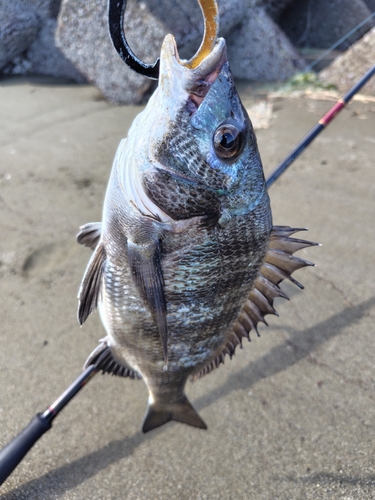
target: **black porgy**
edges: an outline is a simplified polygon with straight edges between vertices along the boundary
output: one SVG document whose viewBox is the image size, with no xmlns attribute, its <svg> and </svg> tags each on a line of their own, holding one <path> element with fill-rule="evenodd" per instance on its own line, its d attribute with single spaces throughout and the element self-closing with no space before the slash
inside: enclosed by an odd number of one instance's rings
<svg viewBox="0 0 375 500">
<path fill-rule="evenodd" d="M 300 285 L 290 275 L 295 270 L 311 264 L 291 254 L 312 243 L 290 237 L 297 230 L 286 226 L 273 227 L 270 204 L 253 127 L 236 90 L 226 55 L 225 41 L 219 38 L 213 50 L 194 70 L 181 64 L 173 36 L 167 35 L 161 51 L 159 86 L 132 125 L 127 138 L 120 143 L 114 162 L 105 198 L 102 223 L 90 223 L 82 226 L 77 241 L 94 249 L 79 291 L 79 320 L 82 325 L 97 306 L 107 335 L 87 360 L 87 364 L 95 363 L 105 372 L 144 380 L 149 390 L 149 402 L 143 425 L 144 433 L 173 419 L 204 429 L 206 425 L 183 393 L 187 379 L 200 377 L 222 363 L 226 354 L 232 356 L 236 348 L 268 313 L 275 313 L 273 303 L 274 297 L 286 297 L 278 285 L 285 277 Z"/>
</svg>

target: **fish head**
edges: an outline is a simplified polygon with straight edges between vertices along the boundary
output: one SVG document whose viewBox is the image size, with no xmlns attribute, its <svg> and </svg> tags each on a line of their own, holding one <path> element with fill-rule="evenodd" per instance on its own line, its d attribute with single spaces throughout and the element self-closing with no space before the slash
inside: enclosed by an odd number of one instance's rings
<svg viewBox="0 0 375 500">
<path fill-rule="evenodd" d="M 266 189 L 261 161 L 252 124 L 237 92 L 227 59 L 225 39 L 219 38 L 210 54 L 194 69 L 189 68 L 185 61 L 180 60 L 173 35 L 167 35 L 161 48 L 159 83 L 158 87 L 136 122 L 133 134 L 129 134 L 129 144 L 137 161 L 136 166 L 146 195 L 158 206 L 162 204 L 168 214 L 174 218 L 185 218 L 206 213 L 206 205 L 220 204 L 221 209 L 238 214 L 251 210 L 264 195 Z M 194 198 L 194 203 L 187 202 L 182 205 L 173 201 L 176 197 L 181 199 L 185 196 Z M 203 202 L 198 201 L 201 194 L 204 198 Z M 171 196 L 166 200 L 166 192 Z"/>
</svg>

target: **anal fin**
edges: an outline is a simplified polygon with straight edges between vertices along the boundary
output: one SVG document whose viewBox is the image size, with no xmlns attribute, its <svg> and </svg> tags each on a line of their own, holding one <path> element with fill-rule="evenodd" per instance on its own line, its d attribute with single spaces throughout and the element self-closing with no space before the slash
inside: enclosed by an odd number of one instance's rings
<svg viewBox="0 0 375 500">
<path fill-rule="evenodd" d="M 147 245 L 137 245 L 128 240 L 128 255 L 130 267 L 134 281 L 141 296 L 149 308 L 157 324 L 159 334 L 162 344 L 164 356 L 164 360 L 166 363 L 168 358 L 167 343 L 168 337 L 166 313 L 166 303 L 164 293 L 164 283 L 161 265 L 160 254 L 160 245 L 159 241 L 153 241 Z"/>
<path fill-rule="evenodd" d="M 142 379 L 141 375 L 136 371 L 130 368 L 131 367 L 124 366 L 121 362 L 117 360 L 105 337 L 101 342 L 89 356 L 84 365 L 84 369 L 91 365 L 95 365 L 97 370 L 100 371 L 100 369 L 104 375 L 106 373 L 110 374 L 123 377 L 128 377 L 132 379 Z"/>
<path fill-rule="evenodd" d="M 156 403 L 149 404 L 142 426 L 142 431 L 145 433 L 166 423 L 173 420 L 182 423 L 195 427 L 203 429 L 207 429 L 207 426 L 189 401 L 186 396 L 184 396 L 178 403 L 167 405 L 159 405 Z"/>
</svg>

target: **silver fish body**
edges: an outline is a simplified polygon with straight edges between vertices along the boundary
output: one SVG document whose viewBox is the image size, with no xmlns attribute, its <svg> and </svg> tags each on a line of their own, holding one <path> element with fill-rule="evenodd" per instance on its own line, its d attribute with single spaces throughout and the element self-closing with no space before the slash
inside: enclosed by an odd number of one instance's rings
<svg viewBox="0 0 375 500">
<path fill-rule="evenodd" d="M 219 39 L 212 53 L 194 70 L 181 65 L 173 37 L 168 35 L 162 47 L 159 85 L 145 109 L 135 120 L 126 139 L 121 142 L 115 158 L 105 198 L 102 226 L 84 225 L 78 239 L 95 248 L 80 289 L 79 319 L 82 324 L 97 304 L 107 337 L 87 362 L 101 361 L 103 370 L 127 376 L 143 378 L 149 389 L 149 404 L 143 427 L 146 432 L 172 419 L 199 427 L 207 427 L 183 394 L 187 378 L 203 374 L 219 364 L 249 332 L 267 312 L 261 305 L 265 297 L 270 304 L 274 297 L 283 295 L 277 285 L 283 279 L 260 276 L 260 270 L 267 266 L 266 253 L 272 251 L 272 217 L 260 158 L 252 125 L 237 93 L 226 57 L 225 40 Z M 283 271 L 287 278 L 294 269 L 307 264 L 286 251 L 288 258 L 305 263 Z M 255 303 L 261 318 L 249 312 Z M 287 242 L 289 234 L 281 231 L 281 239 Z M 250 294 L 255 296 L 249 307 Z"/>
</svg>

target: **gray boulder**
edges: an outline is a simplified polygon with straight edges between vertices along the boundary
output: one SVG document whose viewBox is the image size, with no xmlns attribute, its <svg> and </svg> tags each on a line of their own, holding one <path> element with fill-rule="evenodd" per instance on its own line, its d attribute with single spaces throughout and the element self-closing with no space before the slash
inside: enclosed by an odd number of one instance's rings
<svg viewBox="0 0 375 500">
<path fill-rule="evenodd" d="M 17 0 L 13 2 L 6 0 L 0 0 L 0 17 L 1 21 L 0 30 L 0 70 L 3 75 L 26 74 L 37 74 L 68 78 L 78 82 L 87 81 L 55 45 L 54 37 L 57 24 L 56 20 L 61 0 Z"/>
<path fill-rule="evenodd" d="M 50 18 L 45 21 L 36 39 L 29 48 L 24 59 L 24 64 L 28 64 L 28 73 L 58 77 L 67 78 L 79 83 L 83 83 L 87 81 L 83 75 L 79 72 L 72 62 L 67 59 L 61 51 L 55 44 L 55 34 L 57 26 L 57 20 Z M 16 67 L 13 73 L 17 73 Z"/>
<path fill-rule="evenodd" d="M 370 10 L 362 0 L 299 0 L 289 9 L 284 12 L 279 21 L 281 27 L 295 46 L 315 48 L 321 49 L 328 48 L 336 42 L 371 14 Z M 357 40 L 361 38 L 374 24 L 374 19 L 367 23 L 340 45 L 339 49 L 344 50 Z"/>
<path fill-rule="evenodd" d="M 268 14 L 275 20 L 278 20 L 281 15 L 285 10 L 287 8 L 291 6 L 297 0 L 260 0 L 259 2 L 259 6 L 263 6 Z"/>
<path fill-rule="evenodd" d="M 119 103 L 139 103 L 147 93 L 153 85 L 152 81 L 139 75 L 132 71 L 125 65 L 117 54 L 111 43 L 108 32 L 108 16 L 106 3 L 101 0 L 64 0 L 59 13 L 56 40 L 57 45 L 65 55 L 89 81 L 97 86 L 108 101 Z M 154 61 L 157 57 L 164 34 L 163 25 L 153 17 L 145 3 L 137 4 L 133 1 L 128 1 L 125 26 L 127 38 L 134 52 L 143 60 L 147 62 Z"/>
<path fill-rule="evenodd" d="M 163 34 L 173 33 L 176 38 L 179 51 L 180 58 L 190 59 L 196 52 L 202 40 L 203 30 L 203 17 L 197 1 L 191 0 L 148 0 L 147 7 L 154 18 L 163 24 Z M 223 37 L 227 37 L 236 25 L 240 23 L 249 8 L 252 8 L 258 0 L 217 0 L 219 9 L 220 27 L 219 35 Z"/>
<path fill-rule="evenodd" d="M 109 39 L 107 5 L 101 0 L 63 0 L 58 20 L 57 45 L 88 80 L 98 86 L 107 100 L 118 103 L 140 103 L 154 86 L 153 82 L 135 73 L 127 68 L 115 51 Z M 202 16 L 197 3 L 183 0 L 169 0 L 137 2 L 133 0 L 128 0 L 125 18 L 125 30 L 127 39 L 135 54 L 146 62 L 154 62 L 158 56 L 163 39 L 167 33 L 172 32 L 176 37 L 181 57 L 190 58 L 198 48 L 201 41 L 203 26 Z M 223 35 L 228 33 L 244 14 L 245 6 L 241 0 L 232 0 L 232 2 L 220 2 L 220 15 Z"/>
<path fill-rule="evenodd" d="M 375 12 L 375 0 L 364 0 L 365 3 L 371 12 Z"/>
<path fill-rule="evenodd" d="M 118 103 L 137 103 L 143 100 L 154 86 L 152 82 L 136 74 L 126 67 L 113 48 L 108 33 L 107 5 L 103 0 L 63 0 L 58 18 L 57 43 L 60 49 L 88 80 L 98 86 L 107 100 Z M 220 26 L 220 35 L 227 38 L 231 57 L 232 66 L 235 76 L 243 78 L 260 79 L 269 81 L 286 79 L 303 66 L 303 62 L 286 38 L 264 10 L 256 6 L 260 3 L 269 7 L 276 14 L 293 0 L 285 0 L 278 6 L 276 0 L 219 0 Z M 153 62 L 158 56 L 164 36 L 171 32 L 175 35 L 179 49 L 180 56 L 187 59 L 191 58 L 200 45 L 203 31 L 203 19 L 197 2 L 182 0 L 146 0 L 139 2 L 128 0 L 125 18 L 125 30 L 127 39 L 135 54 L 146 62 Z"/>
<path fill-rule="evenodd" d="M 41 25 L 40 20 L 36 13 L 31 10 L 25 10 L 21 2 L 10 2 L 3 0 L 0 3 L 0 69 L 4 67 L 7 63 L 27 49 L 37 36 Z"/>
<path fill-rule="evenodd" d="M 163 38 L 168 33 L 172 33 L 176 39 L 180 57 L 186 59 L 190 59 L 198 49 L 203 37 L 203 17 L 197 1 L 191 0 L 150 0 L 143 2 L 152 17 L 162 26 L 163 34 Z M 220 36 L 226 37 L 237 24 L 241 22 L 249 3 L 254 3 L 258 0 L 217 0 L 219 8 L 220 28 Z M 157 50 L 160 51 L 160 43 Z M 130 23 L 130 30 L 132 31 Z"/>
<path fill-rule="evenodd" d="M 18 0 L 22 6 L 25 11 L 32 11 L 36 13 L 41 20 L 52 18 L 56 18 L 61 4 L 61 0 Z M 8 4 L 12 4 L 12 0 L 5 0 Z"/>
<path fill-rule="evenodd" d="M 284 81 L 306 66 L 304 61 L 281 30 L 267 14 L 263 8 L 258 7 L 249 11 L 241 23 L 228 38 L 228 56 L 234 75 L 239 78 L 255 81 L 269 82 L 274 81 Z"/>
</svg>

